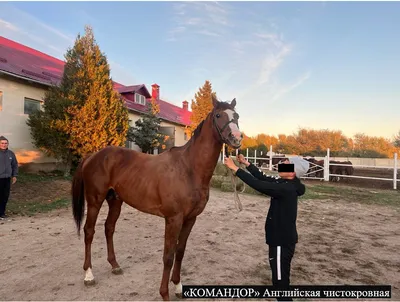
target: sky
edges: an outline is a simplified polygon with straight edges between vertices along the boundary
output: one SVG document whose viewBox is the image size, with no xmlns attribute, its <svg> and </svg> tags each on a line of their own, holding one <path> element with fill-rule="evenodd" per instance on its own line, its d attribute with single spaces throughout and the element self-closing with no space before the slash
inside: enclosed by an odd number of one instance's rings
<svg viewBox="0 0 400 302">
<path fill-rule="evenodd" d="M 145 84 L 150 91 L 153 83 L 160 85 L 160 97 L 180 107 L 185 99 L 190 103 L 198 89 L 209 79 L 219 99 L 225 101 L 237 100 L 236 109 L 240 116 L 240 128 L 246 135 L 253 136 L 262 133 L 272 135 L 296 133 L 299 128 L 340 130 L 349 138 L 357 133 L 392 138 L 400 129 L 400 2 L 214 2 L 149 2 L 0 2 L 0 35 L 61 59 L 79 33 L 83 34 L 85 25 L 92 26 L 96 40 L 110 63 L 112 79 L 125 85 Z"/>
</svg>

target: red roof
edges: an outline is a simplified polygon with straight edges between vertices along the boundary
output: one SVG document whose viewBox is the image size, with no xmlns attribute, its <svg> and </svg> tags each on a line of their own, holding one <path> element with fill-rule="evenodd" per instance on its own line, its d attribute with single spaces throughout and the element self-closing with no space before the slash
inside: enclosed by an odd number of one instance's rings
<svg viewBox="0 0 400 302">
<path fill-rule="evenodd" d="M 20 77 L 47 85 L 56 84 L 60 83 L 62 76 L 65 62 L 34 49 L 5 38 L 0 36 L 0 70 L 14 76 Z M 191 112 L 167 102 L 160 100 L 160 117 L 166 120 L 183 125 L 189 125 Z M 121 84 L 114 81 L 114 87 L 125 99 L 128 109 L 144 112 L 145 106 L 133 102 L 133 98 L 130 100 L 125 94 L 129 92 L 135 92 L 143 88 L 147 90 L 144 84 L 139 85 L 127 86 Z"/>
</svg>

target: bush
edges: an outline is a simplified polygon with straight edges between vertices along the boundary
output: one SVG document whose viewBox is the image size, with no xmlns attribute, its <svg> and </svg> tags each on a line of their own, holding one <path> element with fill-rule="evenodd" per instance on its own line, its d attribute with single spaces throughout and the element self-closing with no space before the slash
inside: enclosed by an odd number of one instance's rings
<svg viewBox="0 0 400 302">
<path fill-rule="evenodd" d="M 214 171 L 214 175 L 227 176 L 229 175 L 229 170 L 223 163 L 219 162 L 218 162 Z"/>
<path fill-rule="evenodd" d="M 225 177 L 221 175 L 213 175 L 211 179 L 211 187 L 220 188 L 221 188 L 221 184 L 225 181 Z"/>
<path fill-rule="evenodd" d="M 221 186 L 221 191 L 226 192 L 232 192 L 234 191 L 233 186 L 231 182 L 232 181 L 226 181 L 222 183 Z"/>
</svg>

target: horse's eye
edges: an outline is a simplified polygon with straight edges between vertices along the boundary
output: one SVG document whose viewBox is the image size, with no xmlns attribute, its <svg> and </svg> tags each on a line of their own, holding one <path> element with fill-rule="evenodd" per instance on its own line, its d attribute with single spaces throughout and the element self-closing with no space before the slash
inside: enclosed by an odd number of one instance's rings
<svg viewBox="0 0 400 302">
<path fill-rule="evenodd" d="M 239 114 L 235 113 L 233 114 L 235 115 L 233 115 L 235 119 L 237 119 L 238 121 L 239 117 Z"/>
<path fill-rule="evenodd" d="M 219 118 L 220 116 L 220 114 L 216 114 L 216 117 Z"/>
</svg>

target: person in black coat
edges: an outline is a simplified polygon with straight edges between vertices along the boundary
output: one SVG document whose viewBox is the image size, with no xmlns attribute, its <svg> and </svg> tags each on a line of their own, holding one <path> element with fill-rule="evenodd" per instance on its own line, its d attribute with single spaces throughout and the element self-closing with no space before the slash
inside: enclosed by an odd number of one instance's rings
<svg viewBox="0 0 400 302">
<path fill-rule="evenodd" d="M 259 192 L 271 197 L 270 207 L 267 216 L 265 226 L 265 240 L 269 247 L 269 262 L 272 273 L 272 282 L 274 287 L 278 290 L 282 290 L 289 289 L 291 262 L 295 251 L 295 247 L 298 242 L 298 235 L 296 226 L 298 197 L 304 195 L 306 190 L 299 178 L 303 176 L 308 171 L 309 163 L 303 159 L 298 157 L 287 159 L 278 165 L 278 171 L 279 177 L 271 176 L 267 176 L 251 163 L 246 160 L 242 154 L 239 154 L 237 158 L 239 162 L 245 165 L 247 169 L 251 174 L 236 166 L 231 158 L 225 158 L 224 164 L 234 172 L 236 176 L 248 185 Z M 277 298 L 277 300 L 282 300 L 291 301 L 291 298 Z"/>
<path fill-rule="evenodd" d="M 18 169 L 18 162 L 14 152 L 8 149 L 9 144 L 8 139 L 3 136 L 0 136 L 0 219 L 4 219 L 7 218 L 6 213 L 6 207 L 10 194 L 11 184 L 13 184 L 17 181 Z"/>
</svg>

